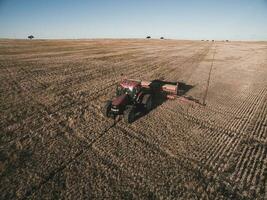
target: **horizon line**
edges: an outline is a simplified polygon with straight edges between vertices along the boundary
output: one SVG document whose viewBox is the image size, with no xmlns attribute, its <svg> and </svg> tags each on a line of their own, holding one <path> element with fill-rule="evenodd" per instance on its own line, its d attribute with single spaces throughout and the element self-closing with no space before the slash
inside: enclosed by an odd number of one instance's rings
<svg viewBox="0 0 267 200">
<path fill-rule="evenodd" d="M 218 41 L 226 41 L 245 42 L 267 42 L 267 39 L 260 40 L 256 39 L 205 39 L 199 39 L 181 38 L 172 38 L 164 37 L 164 39 L 162 39 L 159 37 L 152 37 L 148 39 L 146 37 L 140 38 L 142 37 L 95 37 L 89 38 L 91 37 L 72 38 L 44 38 L 46 37 L 40 38 L 28 39 L 27 37 L 23 38 L 5 37 L 0 37 L 0 40 L 30 40 L 28 41 L 35 40 L 168 40 L 193 41 L 213 41 L 211 40 Z"/>
</svg>

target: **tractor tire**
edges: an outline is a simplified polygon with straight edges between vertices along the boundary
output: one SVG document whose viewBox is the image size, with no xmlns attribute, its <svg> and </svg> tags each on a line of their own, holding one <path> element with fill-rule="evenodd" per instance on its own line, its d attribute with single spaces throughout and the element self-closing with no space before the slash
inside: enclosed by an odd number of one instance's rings
<svg viewBox="0 0 267 200">
<path fill-rule="evenodd" d="M 145 94 L 147 95 L 144 95 L 142 102 L 144 106 L 145 111 L 148 112 L 152 109 L 153 106 L 152 97 L 150 94 Z"/>
<path fill-rule="evenodd" d="M 135 107 L 133 106 L 129 107 L 124 111 L 124 122 L 128 123 L 132 123 L 134 121 L 135 117 Z"/>
<path fill-rule="evenodd" d="M 103 107 L 102 112 L 105 117 L 110 117 L 110 114 L 112 103 L 109 99 L 109 101 L 106 101 Z"/>
</svg>

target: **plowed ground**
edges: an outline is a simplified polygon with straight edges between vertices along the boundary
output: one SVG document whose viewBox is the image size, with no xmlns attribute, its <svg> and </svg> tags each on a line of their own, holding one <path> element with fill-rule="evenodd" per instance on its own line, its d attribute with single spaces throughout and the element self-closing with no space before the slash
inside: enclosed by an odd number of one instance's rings
<svg viewBox="0 0 267 200">
<path fill-rule="evenodd" d="M 110 199 L 262 199 L 266 198 L 267 162 L 267 43 L 223 42 L 214 43 L 193 41 L 151 40 L 76 40 L 46 41 L 0 40 L 0 199 L 79 199 L 83 198 Z M 115 91 L 116 83 L 122 79 L 121 75 L 136 79 L 151 80 L 162 78 L 171 81 L 182 81 L 194 87 L 185 94 L 202 102 L 204 95 L 212 60 L 215 55 L 206 103 L 206 106 L 178 99 L 163 102 L 146 115 L 139 118 L 129 126 L 122 121 L 115 122 L 102 116 L 101 107 L 104 101 L 112 97 Z"/>
</svg>

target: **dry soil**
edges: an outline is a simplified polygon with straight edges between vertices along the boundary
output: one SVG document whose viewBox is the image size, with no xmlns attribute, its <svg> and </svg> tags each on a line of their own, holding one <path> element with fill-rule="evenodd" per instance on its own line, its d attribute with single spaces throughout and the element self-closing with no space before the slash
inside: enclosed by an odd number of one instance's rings
<svg viewBox="0 0 267 200">
<path fill-rule="evenodd" d="M 215 42 L 158 40 L 0 40 L 0 199 L 79 199 L 84 198 L 107 199 L 262 199 L 266 198 L 267 160 L 267 42 Z M 162 102 L 146 115 L 140 117 L 130 125 L 123 122 L 105 118 L 101 113 L 101 105 L 115 94 L 115 86 L 124 77 L 146 80 L 160 79 L 183 82 L 193 87 L 185 94 L 202 103 L 205 95 L 207 82 L 212 63 L 212 67 L 208 92 L 205 106 L 181 98 Z"/>
</svg>

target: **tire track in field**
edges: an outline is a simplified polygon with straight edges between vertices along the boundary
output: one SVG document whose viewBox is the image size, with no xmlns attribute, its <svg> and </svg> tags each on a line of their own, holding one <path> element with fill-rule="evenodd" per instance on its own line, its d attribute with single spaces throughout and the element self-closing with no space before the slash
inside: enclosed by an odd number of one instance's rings
<svg viewBox="0 0 267 200">
<path fill-rule="evenodd" d="M 208 53 L 210 46 L 211 45 L 204 45 L 204 48 L 202 48 L 199 50 L 200 52 L 194 54 L 188 58 L 183 60 L 179 62 L 178 63 L 176 59 L 174 59 L 166 64 L 168 65 L 159 68 L 155 71 L 153 73 L 157 75 L 159 74 L 164 76 L 165 80 L 170 80 L 177 81 L 178 78 L 182 78 L 181 77 L 180 73 L 177 77 L 175 71 L 177 71 L 177 64 L 178 66 L 179 71 L 182 71 L 187 67 L 191 65 L 189 64 L 193 65 L 199 63 Z M 170 67 L 173 65 L 175 65 L 174 67 Z M 167 69 L 166 67 L 167 66 Z"/>
<path fill-rule="evenodd" d="M 51 171 L 47 176 L 42 178 L 43 180 L 37 185 L 32 186 L 30 189 L 25 192 L 25 196 L 20 199 L 26 199 L 41 188 L 42 186 L 43 185 L 50 181 L 56 175 L 62 171 L 68 166 L 72 163 L 76 161 L 81 155 L 89 151 L 93 144 L 106 134 L 110 129 L 116 125 L 116 121 L 114 121 L 114 122 L 108 125 L 107 126 L 103 131 L 101 131 L 95 139 L 87 144 L 87 149 L 82 149 L 74 155 L 75 156 L 71 158 L 66 162 L 64 162 L 64 164 Z"/>
</svg>

